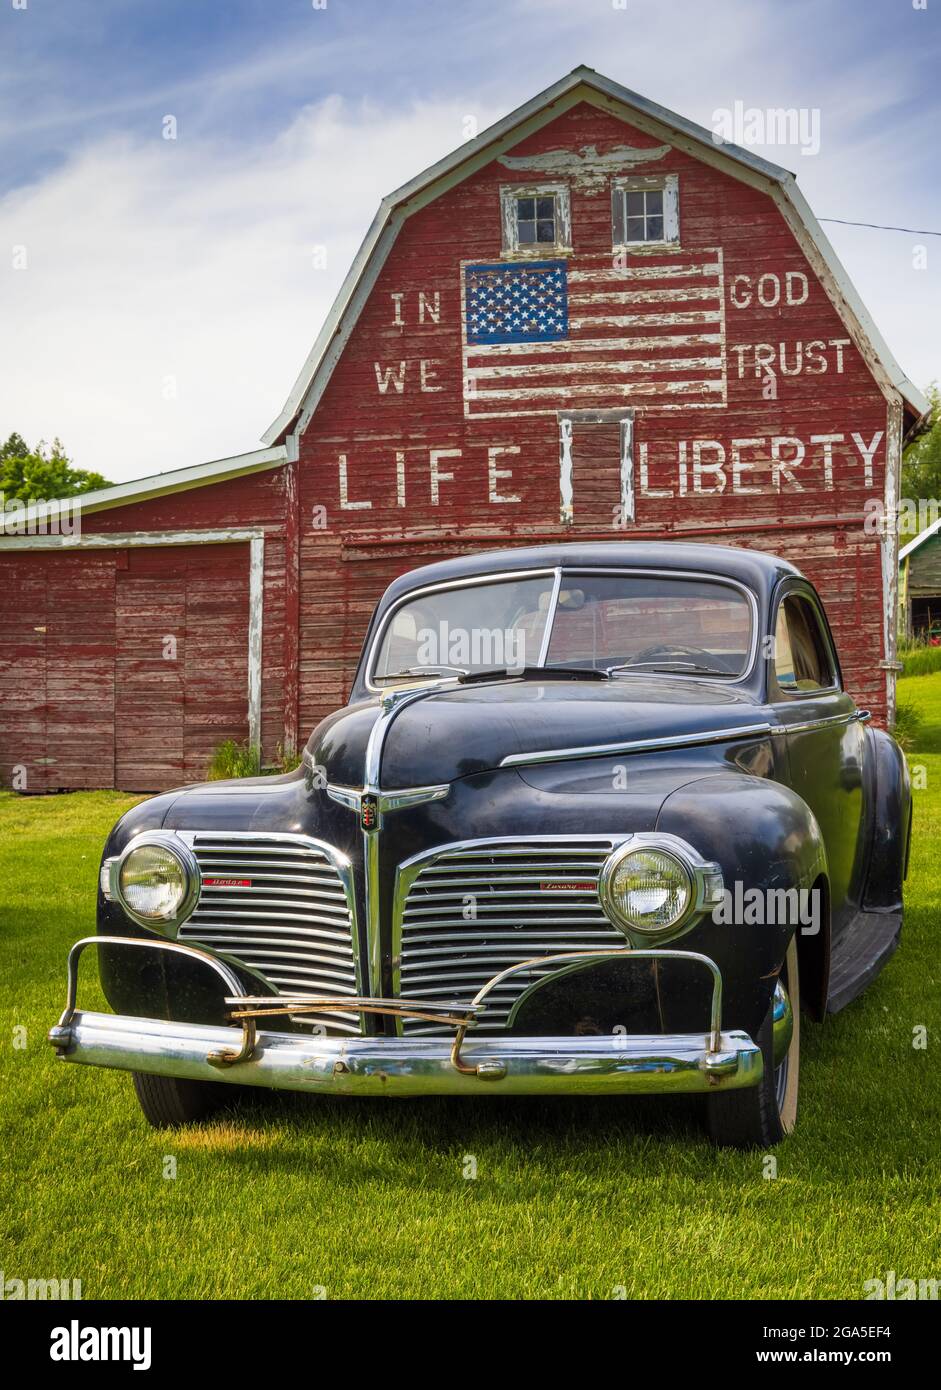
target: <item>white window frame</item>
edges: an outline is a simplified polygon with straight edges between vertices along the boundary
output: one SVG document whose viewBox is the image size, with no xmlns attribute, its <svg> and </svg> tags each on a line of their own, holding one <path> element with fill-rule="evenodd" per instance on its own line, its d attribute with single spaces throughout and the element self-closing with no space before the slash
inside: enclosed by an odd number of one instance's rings
<svg viewBox="0 0 941 1390">
<path fill-rule="evenodd" d="M 680 240 L 678 176 L 673 174 L 642 176 L 628 176 L 612 180 L 612 237 L 613 251 L 628 250 L 635 252 L 647 249 L 679 248 Z M 623 225 L 626 234 L 626 218 L 623 195 L 630 192 L 644 192 L 661 191 L 663 195 L 663 236 L 661 240 L 628 241 L 625 236 L 619 236 L 619 225 Z"/>
<path fill-rule="evenodd" d="M 570 188 L 566 183 L 552 182 L 548 183 L 503 185 L 500 189 L 503 255 L 512 258 L 529 257 L 536 259 L 572 252 Z M 556 207 L 555 227 L 556 237 L 553 243 L 536 243 L 520 246 L 518 242 L 517 209 L 517 199 L 529 197 L 537 198 L 554 196 Z"/>
</svg>

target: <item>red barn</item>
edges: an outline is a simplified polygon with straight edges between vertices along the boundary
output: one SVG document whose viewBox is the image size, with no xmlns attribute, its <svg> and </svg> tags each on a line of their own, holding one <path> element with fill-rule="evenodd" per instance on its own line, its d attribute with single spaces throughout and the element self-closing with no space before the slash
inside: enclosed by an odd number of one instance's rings
<svg viewBox="0 0 941 1390">
<path fill-rule="evenodd" d="M 42 507 L 0 536 L 0 584 L 4 637 L 0 666 L 0 769 L 5 782 L 29 791 L 94 786 L 152 790 L 203 777 L 212 748 L 227 736 L 260 744 L 266 757 L 304 741 L 317 720 L 344 701 L 373 602 L 400 571 L 457 552 L 570 537 L 694 539 L 771 549 L 800 564 L 826 600 L 852 694 L 885 721 L 894 712 L 897 538 L 865 524 L 867 500 L 895 508 L 903 440 L 928 409 L 881 339 L 789 173 L 582 67 L 385 199 L 280 416 L 256 452 L 107 489 L 84 498 L 81 535 L 52 535 Z"/>
</svg>

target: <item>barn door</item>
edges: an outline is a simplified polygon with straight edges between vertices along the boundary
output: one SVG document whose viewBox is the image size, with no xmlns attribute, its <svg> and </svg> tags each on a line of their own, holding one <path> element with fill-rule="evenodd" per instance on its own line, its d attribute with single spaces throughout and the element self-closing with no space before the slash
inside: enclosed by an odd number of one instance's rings
<svg viewBox="0 0 941 1390">
<path fill-rule="evenodd" d="M 233 544 L 186 547 L 181 551 L 186 567 L 186 618 L 184 742 L 186 781 L 203 780 L 214 750 L 226 739 L 245 744 L 249 736 L 248 713 L 248 645 L 250 590 L 249 545 Z"/>
<path fill-rule="evenodd" d="M 148 791 L 184 782 L 184 672 L 186 637 L 186 604 L 185 571 L 171 549 L 119 551 L 115 603 L 116 635 L 115 771 L 114 785 L 125 791 Z"/>
<path fill-rule="evenodd" d="M 114 775 L 114 556 L 105 550 L 68 554 L 56 553 L 45 556 L 47 609 L 45 642 L 46 686 L 46 732 L 49 788 L 77 789 L 111 787 Z"/>
<path fill-rule="evenodd" d="M 633 410 L 583 410 L 559 412 L 560 458 L 560 519 L 564 525 L 578 524 L 580 528 L 594 530 L 622 529 L 634 520 L 633 440 Z"/>
<path fill-rule="evenodd" d="M 46 570 L 43 556 L 35 553 L 0 557 L 0 711 L 0 786 L 24 792 L 39 792 L 47 789 L 46 743 Z"/>
<path fill-rule="evenodd" d="M 0 762 L 3 784 L 27 793 L 112 786 L 113 781 L 114 675 L 114 559 L 110 553 L 30 553 L 0 557 L 0 610 L 3 638 L 0 660 Z"/>
<path fill-rule="evenodd" d="M 26 792 L 115 787 L 123 790 L 153 792 L 204 778 L 214 749 L 222 740 L 248 741 L 249 546 L 241 544 L 115 547 L 68 552 L 58 549 L 0 556 L 0 785 Z"/>
</svg>

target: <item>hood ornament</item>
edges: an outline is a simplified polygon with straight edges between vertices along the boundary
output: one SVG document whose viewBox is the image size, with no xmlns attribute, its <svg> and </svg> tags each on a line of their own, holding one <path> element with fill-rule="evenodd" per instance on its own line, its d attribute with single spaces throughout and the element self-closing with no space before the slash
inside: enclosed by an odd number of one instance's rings
<svg viewBox="0 0 941 1390">
<path fill-rule="evenodd" d="M 381 926 L 379 836 L 385 814 L 446 797 L 450 790 L 450 783 L 384 791 L 379 787 L 383 745 L 392 723 L 406 706 L 431 694 L 438 688 L 425 686 L 418 689 L 396 689 L 385 692 L 380 701 L 380 710 L 370 732 L 365 753 L 364 786 L 356 788 L 326 783 L 324 788 L 331 799 L 357 813 L 363 842 L 364 862 L 365 921 L 367 940 L 367 966 L 372 992 L 382 995 L 383 965 L 383 950 Z"/>
<path fill-rule="evenodd" d="M 443 799 L 450 791 L 450 783 L 404 789 L 385 793 L 369 788 L 360 789 L 328 784 L 324 788 L 330 798 L 357 813 L 362 831 L 367 834 L 381 829 L 383 814 L 431 801 Z"/>
<path fill-rule="evenodd" d="M 432 694 L 435 688 L 425 686 L 418 689 L 400 687 L 384 693 L 380 700 L 380 712 L 371 730 L 365 753 L 364 785 L 361 789 L 326 783 L 325 789 L 329 797 L 357 813 L 363 833 L 368 836 L 381 829 L 384 814 L 426 802 L 444 798 L 451 788 L 448 783 L 382 792 L 380 785 L 380 772 L 383 746 L 390 727 L 397 716 L 406 706 Z"/>
</svg>

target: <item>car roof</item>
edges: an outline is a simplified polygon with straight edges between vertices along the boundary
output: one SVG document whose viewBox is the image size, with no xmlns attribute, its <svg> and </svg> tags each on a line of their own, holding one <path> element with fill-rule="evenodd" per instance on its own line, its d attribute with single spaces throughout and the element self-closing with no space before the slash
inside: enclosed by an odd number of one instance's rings
<svg viewBox="0 0 941 1390">
<path fill-rule="evenodd" d="M 381 607 L 414 589 L 480 575 L 532 569 L 571 568 L 632 568 L 694 572 L 737 580 L 766 600 L 780 578 L 800 575 L 800 571 L 783 559 L 761 551 L 727 546 L 669 541 L 624 541 L 620 542 L 574 542 L 480 552 L 464 555 L 411 570 L 394 581 L 385 592 Z"/>
</svg>

